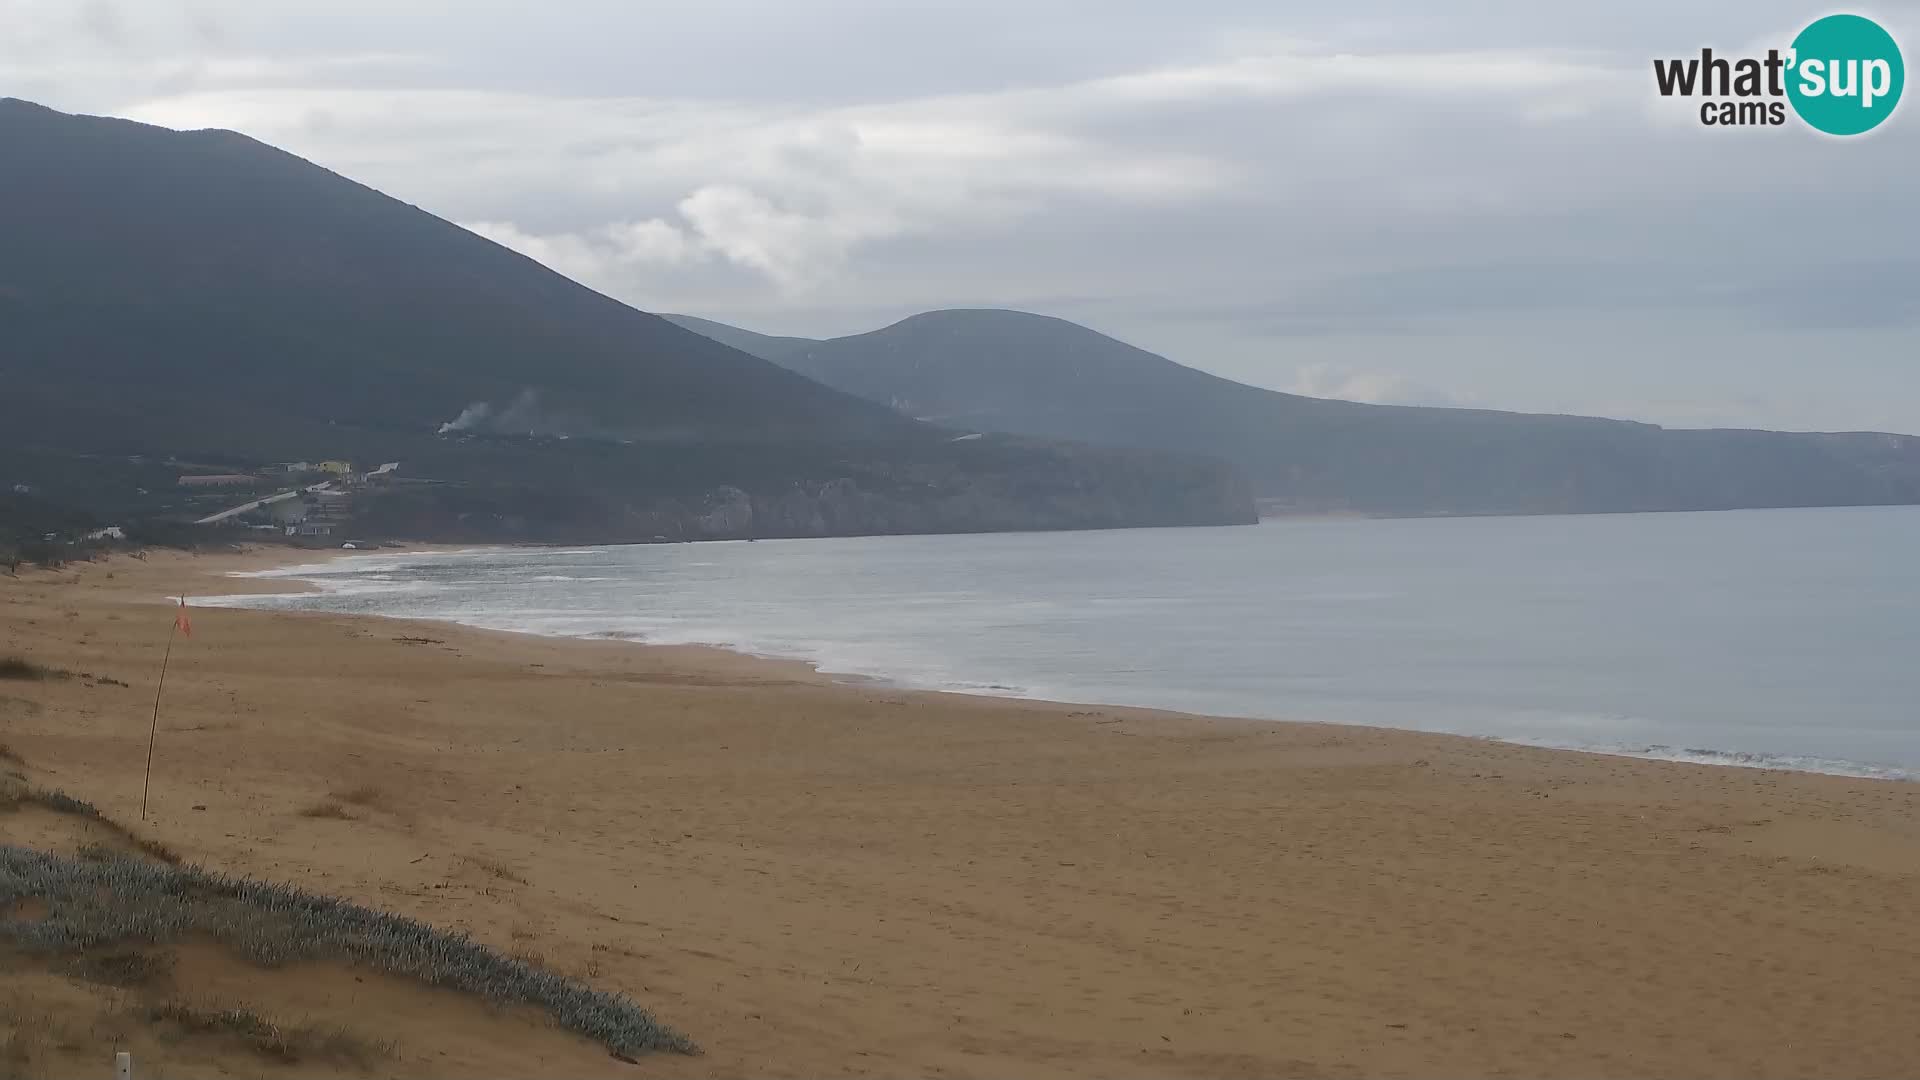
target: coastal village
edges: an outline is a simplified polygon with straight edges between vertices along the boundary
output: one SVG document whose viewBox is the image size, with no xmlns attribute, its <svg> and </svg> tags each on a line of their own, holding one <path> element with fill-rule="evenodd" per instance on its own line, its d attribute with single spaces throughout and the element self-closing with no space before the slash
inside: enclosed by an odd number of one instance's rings
<svg viewBox="0 0 1920 1080">
<path fill-rule="evenodd" d="M 179 476 L 179 487 L 192 494 L 191 501 L 200 507 L 213 500 L 229 504 L 234 497 L 270 488 L 275 490 L 195 518 L 194 525 L 244 528 L 257 539 L 281 539 L 312 546 L 364 546 L 364 541 L 346 535 L 356 499 L 399 480 L 400 462 L 386 462 L 364 472 L 348 460 L 281 462 L 257 473 L 192 473 Z"/>
<path fill-rule="evenodd" d="M 113 497 L 124 505 L 117 512 L 89 514 L 61 513 L 55 503 L 71 470 L 42 470 L 49 475 L 0 476 L 0 569 L 25 563 L 52 566 L 91 559 L 113 551 L 235 543 L 316 548 L 378 548 L 388 537 L 370 536 L 356 520 L 370 498 L 404 487 L 428 487 L 444 482 L 404 475 L 401 461 L 388 461 L 367 467 L 346 459 L 297 460 L 245 467 L 133 455 L 111 459 L 118 471 Z"/>
</svg>

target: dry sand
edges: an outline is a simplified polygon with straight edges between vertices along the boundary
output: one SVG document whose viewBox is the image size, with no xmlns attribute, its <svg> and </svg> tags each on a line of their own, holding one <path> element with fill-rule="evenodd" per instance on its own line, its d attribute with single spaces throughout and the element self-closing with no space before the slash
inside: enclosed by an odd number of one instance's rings
<svg viewBox="0 0 1920 1080">
<path fill-rule="evenodd" d="M 651 1056 L 632 1066 L 528 1013 L 499 1013 L 459 995 L 332 970 L 263 973 L 204 948 L 181 961 L 181 993 L 349 1027 L 396 1050 L 376 1071 L 418 1075 L 897 1076 L 1913 1076 L 1920 1067 L 1920 785 L 1599 757 L 1368 728 L 1242 722 L 833 685 L 807 670 L 704 650 L 554 641 L 384 620 L 202 609 L 173 657 L 159 733 L 150 833 L 210 868 L 297 883 L 452 927 L 637 999 L 706 1047 L 702 1057 Z M 161 595 L 238 591 L 207 576 L 285 553 L 230 557 L 160 556 L 0 580 L 0 652 L 121 681 L 0 682 L 0 737 L 34 777 L 136 822 L 155 672 L 172 616 Z M 0 980 L 0 1023 L 39 1029 L 48 1062 L 101 1062 L 88 1038 L 128 1039 L 166 1075 L 297 1073 L 213 1040 L 168 1041 L 112 1015 L 110 994 L 17 963 Z M 83 827 L 26 809 L 0 818 L 7 841 L 72 847 Z M 352 819 L 301 816 L 331 797 Z"/>
</svg>

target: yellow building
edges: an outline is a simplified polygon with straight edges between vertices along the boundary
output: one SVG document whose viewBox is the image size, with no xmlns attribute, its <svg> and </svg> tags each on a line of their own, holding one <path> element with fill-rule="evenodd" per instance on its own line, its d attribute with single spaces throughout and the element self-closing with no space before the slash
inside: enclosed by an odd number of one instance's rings
<svg viewBox="0 0 1920 1080">
<path fill-rule="evenodd" d="M 330 460 L 319 462 L 315 467 L 319 471 L 335 475 L 346 475 L 354 472 L 352 464 L 348 462 Z"/>
</svg>

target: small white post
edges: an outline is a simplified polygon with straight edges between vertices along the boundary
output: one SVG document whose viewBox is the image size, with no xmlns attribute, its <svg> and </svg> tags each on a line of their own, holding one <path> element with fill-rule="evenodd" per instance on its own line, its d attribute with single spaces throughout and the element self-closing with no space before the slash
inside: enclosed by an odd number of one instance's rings
<svg viewBox="0 0 1920 1080">
<path fill-rule="evenodd" d="M 131 1080 L 132 1074 L 131 1054 L 123 1051 L 115 1054 L 115 1080 Z"/>
</svg>

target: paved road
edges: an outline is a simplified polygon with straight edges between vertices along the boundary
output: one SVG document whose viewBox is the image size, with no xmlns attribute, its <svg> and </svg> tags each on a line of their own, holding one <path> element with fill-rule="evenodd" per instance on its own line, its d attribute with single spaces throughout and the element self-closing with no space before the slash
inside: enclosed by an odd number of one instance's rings
<svg viewBox="0 0 1920 1080">
<path fill-rule="evenodd" d="M 292 489 L 246 503 L 197 520 L 194 524 L 201 525 L 215 524 L 242 515 L 258 508 L 294 498 L 306 493 L 331 490 L 331 482 L 327 481 L 301 488 Z"/>
</svg>

